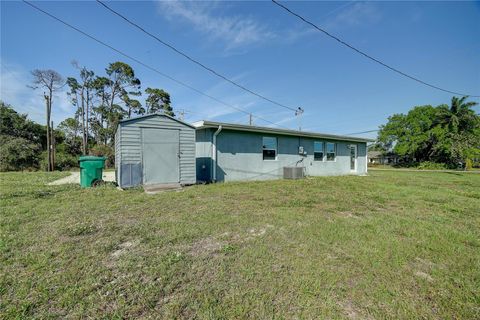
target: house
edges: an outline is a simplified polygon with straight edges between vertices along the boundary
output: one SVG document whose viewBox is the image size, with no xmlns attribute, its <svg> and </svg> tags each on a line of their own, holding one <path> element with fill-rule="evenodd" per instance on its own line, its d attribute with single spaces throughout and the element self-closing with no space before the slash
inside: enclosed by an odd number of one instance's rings
<svg viewBox="0 0 480 320">
<path fill-rule="evenodd" d="M 370 139 L 274 128 L 207 121 L 201 121 L 192 124 L 196 127 L 196 169 L 198 181 L 227 181 L 275 179 L 283 178 L 283 167 L 303 167 L 306 175 L 313 176 L 344 175 L 363 175 L 367 173 L 367 154 L 366 143 L 372 141 Z"/>
<path fill-rule="evenodd" d="M 384 153 L 380 151 L 368 151 L 368 163 L 371 164 L 397 164 L 403 162 L 405 159 L 398 156 L 397 154 L 389 152 L 390 153 Z"/>
<path fill-rule="evenodd" d="M 347 175 L 363 175 L 367 173 L 367 149 L 366 144 L 371 139 L 256 126 L 207 121 L 202 121 L 189 124 L 164 114 L 152 114 L 121 121 L 117 129 L 115 145 L 117 181 L 122 188 L 146 184 L 173 184 L 186 185 L 198 182 L 206 182 L 277 179 L 283 177 L 285 167 L 302 168 L 303 173 L 310 176 Z"/>
</svg>

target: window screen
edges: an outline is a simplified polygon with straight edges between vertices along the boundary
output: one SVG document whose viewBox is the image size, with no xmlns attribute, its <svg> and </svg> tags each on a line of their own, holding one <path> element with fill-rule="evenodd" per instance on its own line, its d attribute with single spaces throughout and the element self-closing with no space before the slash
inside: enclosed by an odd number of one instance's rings
<svg viewBox="0 0 480 320">
<path fill-rule="evenodd" d="M 324 155 L 324 142 L 315 141 L 314 144 L 314 160 L 317 161 L 323 161 Z"/>
<path fill-rule="evenodd" d="M 263 137 L 263 160 L 276 160 L 277 150 L 277 138 L 275 137 Z"/>
<path fill-rule="evenodd" d="M 327 161 L 335 161 L 336 155 L 336 145 L 335 143 L 327 142 L 326 145 L 326 151 Z"/>
</svg>

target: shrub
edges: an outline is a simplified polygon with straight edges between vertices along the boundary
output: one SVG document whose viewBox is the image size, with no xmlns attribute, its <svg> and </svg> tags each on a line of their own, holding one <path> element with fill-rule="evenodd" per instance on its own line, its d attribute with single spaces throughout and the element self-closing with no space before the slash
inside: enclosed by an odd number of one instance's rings
<svg viewBox="0 0 480 320">
<path fill-rule="evenodd" d="M 418 162 L 410 161 L 403 161 L 405 162 L 400 162 L 394 165 L 395 168 L 418 168 L 419 164 Z"/>
<path fill-rule="evenodd" d="M 57 150 L 55 154 L 55 170 L 66 171 L 64 170 L 69 170 L 73 168 L 77 168 L 79 167 L 78 160 L 78 156 L 74 156 L 62 151 Z M 47 169 L 47 151 L 43 151 L 41 154 L 40 167 L 43 171 Z"/>
<path fill-rule="evenodd" d="M 70 169 L 79 167 L 78 161 L 78 157 L 67 153 L 61 152 L 63 153 L 56 153 L 55 156 L 55 169 L 60 170 L 68 170 Z"/>
<path fill-rule="evenodd" d="M 471 170 L 473 167 L 473 161 L 470 159 L 466 159 L 465 168 L 467 170 Z"/>
<path fill-rule="evenodd" d="M 421 162 L 417 167 L 417 169 L 424 170 L 442 170 L 449 169 L 447 165 L 443 163 L 438 163 L 427 161 L 423 162 Z"/>
<path fill-rule="evenodd" d="M 102 156 L 106 157 L 106 161 L 105 164 L 106 168 L 113 167 L 115 163 L 115 158 L 114 149 L 111 147 L 107 145 L 102 144 L 98 144 L 91 148 L 89 153 L 92 155 L 97 156 Z"/>
<path fill-rule="evenodd" d="M 23 138 L 6 135 L 0 135 L 0 171 L 12 171 L 38 168 L 39 162 L 38 157 L 41 149 L 41 145 L 30 141 Z"/>
</svg>

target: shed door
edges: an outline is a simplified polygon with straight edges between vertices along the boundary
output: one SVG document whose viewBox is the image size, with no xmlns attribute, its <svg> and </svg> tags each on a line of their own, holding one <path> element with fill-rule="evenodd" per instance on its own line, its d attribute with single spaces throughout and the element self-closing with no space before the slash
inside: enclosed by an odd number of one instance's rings
<svg viewBox="0 0 480 320">
<path fill-rule="evenodd" d="M 179 130 L 169 129 L 143 128 L 142 133 L 143 162 L 144 184 L 150 184 L 177 183 L 179 182 Z"/>
</svg>

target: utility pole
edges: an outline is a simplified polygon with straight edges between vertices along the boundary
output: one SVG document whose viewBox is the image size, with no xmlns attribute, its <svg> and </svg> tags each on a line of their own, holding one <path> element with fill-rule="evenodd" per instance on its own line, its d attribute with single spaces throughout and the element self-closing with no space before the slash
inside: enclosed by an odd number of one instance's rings
<svg viewBox="0 0 480 320">
<path fill-rule="evenodd" d="M 46 125 L 47 129 L 46 135 L 47 141 L 47 172 L 50 171 L 51 171 L 51 152 L 50 145 L 51 147 L 50 136 L 50 130 L 49 126 L 50 126 L 49 120 L 50 122 L 49 115 L 50 105 L 49 100 L 49 96 L 47 96 L 44 92 L 44 96 L 46 104 L 47 121 Z"/>
<path fill-rule="evenodd" d="M 249 115 L 249 125 L 252 126 L 253 124 L 253 118 L 251 112 Z"/>
<path fill-rule="evenodd" d="M 56 154 L 55 141 L 54 124 L 52 120 L 51 122 L 51 143 L 52 147 L 51 154 L 51 171 L 54 171 L 55 169 L 55 152 Z"/>
<path fill-rule="evenodd" d="M 295 111 L 295 116 L 297 117 L 298 123 L 299 131 L 301 131 L 301 116 L 303 115 L 304 111 L 301 107 L 297 107 L 299 108 Z"/>
</svg>

